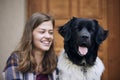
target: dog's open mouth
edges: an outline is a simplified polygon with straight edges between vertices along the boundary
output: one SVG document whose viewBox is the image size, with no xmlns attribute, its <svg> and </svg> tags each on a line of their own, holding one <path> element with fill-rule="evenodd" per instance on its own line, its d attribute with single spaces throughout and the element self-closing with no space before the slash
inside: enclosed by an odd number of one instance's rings
<svg viewBox="0 0 120 80">
<path fill-rule="evenodd" d="M 80 56 L 83 56 L 87 54 L 88 52 L 88 46 L 86 42 L 82 42 L 78 47 L 78 52 Z"/>
<path fill-rule="evenodd" d="M 83 56 L 87 54 L 88 50 L 88 49 L 89 48 L 80 46 L 78 47 L 79 55 Z"/>
</svg>

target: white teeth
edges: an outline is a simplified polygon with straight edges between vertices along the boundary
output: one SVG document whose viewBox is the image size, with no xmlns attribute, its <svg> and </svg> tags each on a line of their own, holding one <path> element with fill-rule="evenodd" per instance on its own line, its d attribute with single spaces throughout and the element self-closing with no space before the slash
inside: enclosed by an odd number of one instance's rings
<svg viewBox="0 0 120 80">
<path fill-rule="evenodd" d="M 50 41 L 43 41 L 41 42 L 47 43 Z"/>
<path fill-rule="evenodd" d="M 45 43 L 49 43 L 49 41 L 42 41 Z"/>
<path fill-rule="evenodd" d="M 49 42 L 51 41 L 42 41 L 42 43 L 47 44 L 51 43 Z"/>
<path fill-rule="evenodd" d="M 48 42 L 44 42 L 42 43 L 49 44 L 49 42 Z"/>
</svg>

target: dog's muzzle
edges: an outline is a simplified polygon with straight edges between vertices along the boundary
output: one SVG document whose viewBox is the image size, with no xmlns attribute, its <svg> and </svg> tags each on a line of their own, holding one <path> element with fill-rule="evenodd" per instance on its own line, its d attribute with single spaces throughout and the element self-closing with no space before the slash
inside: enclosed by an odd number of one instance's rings
<svg viewBox="0 0 120 80">
<path fill-rule="evenodd" d="M 91 42 L 90 41 L 90 36 L 91 38 L 89 31 L 85 28 L 84 28 L 80 31 L 79 36 L 79 40 L 78 45 L 79 43 L 78 48 L 78 52 L 80 56 L 82 56 L 86 55 L 88 51 L 88 47 L 89 47 Z"/>
</svg>

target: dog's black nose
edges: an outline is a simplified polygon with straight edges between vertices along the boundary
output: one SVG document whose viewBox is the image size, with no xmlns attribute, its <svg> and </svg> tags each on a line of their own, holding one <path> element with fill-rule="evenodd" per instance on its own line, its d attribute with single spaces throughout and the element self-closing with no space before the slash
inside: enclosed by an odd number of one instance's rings
<svg viewBox="0 0 120 80">
<path fill-rule="evenodd" d="M 85 40 L 89 38 L 88 36 L 84 35 L 82 35 L 81 38 Z"/>
</svg>

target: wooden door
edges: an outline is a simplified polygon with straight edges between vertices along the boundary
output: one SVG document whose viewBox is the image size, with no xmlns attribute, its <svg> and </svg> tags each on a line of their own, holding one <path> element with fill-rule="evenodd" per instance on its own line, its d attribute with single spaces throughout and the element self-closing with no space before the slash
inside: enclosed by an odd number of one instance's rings
<svg viewBox="0 0 120 80">
<path fill-rule="evenodd" d="M 55 19 L 56 20 L 55 31 L 54 29 L 55 33 L 55 50 L 57 55 L 59 56 L 59 52 L 63 49 L 63 38 L 58 34 L 57 30 L 59 26 L 65 24 L 69 19 L 73 17 L 73 16 L 78 17 L 90 18 L 97 19 L 102 26 L 106 29 L 113 29 L 108 27 L 112 27 L 113 26 L 109 26 L 108 23 L 112 21 L 107 19 L 110 19 L 107 17 L 113 18 L 109 16 L 111 15 L 108 15 L 108 12 L 112 12 L 111 11 L 109 8 L 109 6 L 112 6 L 107 4 L 109 0 L 27 0 L 27 3 L 28 17 L 30 17 L 32 13 L 37 12 L 42 12 L 51 14 Z M 99 53 L 100 58 L 102 59 L 105 65 L 105 71 L 103 75 L 102 80 L 113 80 L 111 79 L 109 78 L 112 78 L 112 74 L 111 73 L 109 77 L 109 73 L 113 72 L 117 74 L 116 72 L 111 70 L 112 71 L 108 71 L 111 65 L 110 66 L 109 61 L 113 60 L 110 55 L 108 55 L 110 51 L 114 51 L 114 46 L 111 50 L 110 48 L 109 50 L 111 43 L 107 42 L 109 41 L 111 42 L 108 37 L 108 39 L 104 41 L 100 48 Z M 113 79 L 114 80 L 117 78 L 113 78 Z M 118 32 L 117 36 L 119 34 Z M 117 49 L 119 50 L 118 47 Z M 114 0 L 110 0 L 112 1 Z M 110 39 L 112 39 L 111 37 Z M 117 66 L 116 68 L 118 68 Z M 114 30 L 115 32 L 115 29 Z"/>
<path fill-rule="evenodd" d="M 109 33 L 108 46 L 108 69 L 109 79 L 107 80 L 120 80 L 120 0 L 108 0 L 107 3 L 108 4 L 107 7 L 107 11 L 108 15 L 107 13 L 108 18 L 107 18 L 109 29 L 110 35 Z"/>
</svg>

